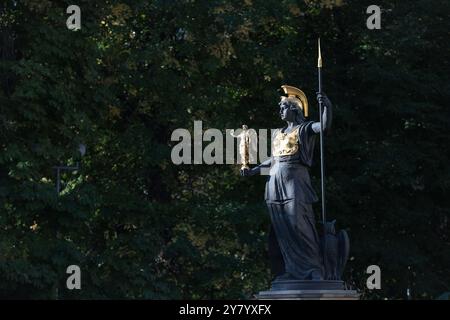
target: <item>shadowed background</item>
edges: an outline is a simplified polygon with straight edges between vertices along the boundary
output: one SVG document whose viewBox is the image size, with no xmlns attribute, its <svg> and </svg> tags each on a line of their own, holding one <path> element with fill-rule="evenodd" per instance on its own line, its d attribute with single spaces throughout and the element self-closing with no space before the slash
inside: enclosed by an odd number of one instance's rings
<svg viewBox="0 0 450 320">
<path fill-rule="evenodd" d="M 288 1 L 270 0 L 208 1 L 76 1 L 81 10 L 81 30 L 74 32 L 66 28 L 68 1 L 3 1 L 0 10 L 0 298 L 99 298 L 196 299 L 247 298 L 270 285 L 270 276 L 266 245 L 269 222 L 263 199 L 265 177 L 239 178 L 238 165 L 173 165 L 170 158 L 172 131 L 178 128 L 193 129 L 193 120 L 203 120 L 203 128 L 239 128 L 244 122 L 254 129 L 281 127 L 278 113 L 279 85 L 288 84 L 303 88 L 309 98 L 311 119 L 318 119 L 316 89 L 317 36 L 322 38 L 324 90 L 334 104 L 333 133 L 326 139 L 328 218 L 338 218 L 339 228 L 348 229 L 351 242 L 351 256 L 344 275 L 349 284 L 363 291 L 363 299 L 405 299 L 407 287 L 415 299 L 435 298 L 450 289 L 449 196 L 450 89 L 449 2 L 445 0 L 376 1 L 382 9 L 381 30 L 366 29 L 367 7 L 374 1 Z M 65 290 L 66 268 L 74 263 L 82 269 L 82 290 Z M 381 266 L 382 290 L 365 290 L 366 268 L 373 264 Z M 62 192 L 56 197 L 54 165 L 72 165 L 81 160 L 81 170 L 62 173 Z M 312 173 L 317 191 L 321 190 L 318 151 Z M 86 155 L 80 160 L 77 151 L 79 143 L 86 144 Z"/>
</svg>

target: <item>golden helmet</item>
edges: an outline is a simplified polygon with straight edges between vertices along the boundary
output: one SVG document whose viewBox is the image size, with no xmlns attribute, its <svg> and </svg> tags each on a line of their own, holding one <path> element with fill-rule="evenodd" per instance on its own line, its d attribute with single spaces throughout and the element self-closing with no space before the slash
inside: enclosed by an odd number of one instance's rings
<svg viewBox="0 0 450 320">
<path fill-rule="evenodd" d="M 281 98 L 282 100 L 287 99 L 292 99 L 297 102 L 298 107 L 303 111 L 305 117 L 308 117 L 308 103 L 307 98 L 304 92 L 301 90 L 295 87 L 286 85 L 282 85 L 281 87 L 286 95 L 288 96 L 282 96 Z"/>
</svg>

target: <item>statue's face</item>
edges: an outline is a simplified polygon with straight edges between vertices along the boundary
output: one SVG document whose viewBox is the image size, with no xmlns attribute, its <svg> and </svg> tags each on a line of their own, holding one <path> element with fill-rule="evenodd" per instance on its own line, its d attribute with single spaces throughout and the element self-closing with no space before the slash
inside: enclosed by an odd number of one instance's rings
<svg viewBox="0 0 450 320">
<path fill-rule="evenodd" d="M 293 122 L 295 121 L 295 117 L 296 115 L 294 110 L 292 110 L 288 102 L 286 101 L 282 101 L 279 103 L 280 109 L 280 116 L 281 120 L 285 121 L 289 121 Z"/>
</svg>

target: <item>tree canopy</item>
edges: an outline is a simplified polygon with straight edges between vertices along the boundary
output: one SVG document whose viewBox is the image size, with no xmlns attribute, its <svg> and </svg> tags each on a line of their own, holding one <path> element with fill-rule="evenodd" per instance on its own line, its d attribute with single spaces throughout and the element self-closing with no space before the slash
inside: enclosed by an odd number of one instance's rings
<svg viewBox="0 0 450 320">
<path fill-rule="evenodd" d="M 248 298 L 268 286 L 271 280 L 266 249 L 269 220 L 263 201 L 264 177 L 240 178 L 238 165 L 174 165 L 171 160 L 171 133 L 179 127 L 192 131 L 194 121 L 201 120 L 204 128 L 238 128 L 243 122 L 255 129 L 281 127 L 278 115 L 278 89 L 283 83 L 301 87 L 309 97 L 311 119 L 319 119 L 314 95 L 317 90 L 317 37 L 322 39 L 324 90 L 334 104 L 333 130 L 326 140 L 327 200 L 328 214 L 350 233 L 351 255 L 344 278 L 368 299 L 405 299 L 407 287 L 417 299 L 434 298 L 450 290 L 449 189 L 450 119 L 449 2 L 445 0 L 377 1 L 382 10 L 380 30 L 370 30 L 366 27 L 368 0 L 232 0 L 76 1 L 81 10 L 81 30 L 73 31 L 66 28 L 68 1 L 28 0 L 21 1 L 5 0 L 0 6 L 0 298 L 86 299 L 91 298 L 197 299 Z M 376 264 L 382 269 L 382 290 L 368 290 L 365 285 L 367 266 Z M 78 264 L 82 271 L 82 290 L 66 290 L 66 267 Z M 61 172 L 61 194 L 55 195 L 56 166 L 74 166 L 79 162 L 79 170 Z M 317 191 L 320 188 L 319 154 L 311 171 Z M 78 145 L 86 145 L 86 156 L 80 157 Z"/>
</svg>

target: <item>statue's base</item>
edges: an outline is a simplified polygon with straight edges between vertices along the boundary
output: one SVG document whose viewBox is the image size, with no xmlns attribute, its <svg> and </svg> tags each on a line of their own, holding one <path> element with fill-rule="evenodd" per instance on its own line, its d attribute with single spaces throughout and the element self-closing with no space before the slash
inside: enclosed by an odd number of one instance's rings
<svg viewBox="0 0 450 320">
<path fill-rule="evenodd" d="M 284 290 L 345 290 L 345 285 L 344 281 L 340 280 L 274 280 L 271 285 L 271 291 Z"/>
<path fill-rule="evenodd" d="M 271 291 L 262 291 L 256 295 L 256 299 L 261 300 L 359 300 L 359 294 L 354 290 L 279 290 L 275 291 L 269 290 Z"/>
<path fill-rule="evenodd" d="M 263 300 L 359 300 L 359 294 L 354 290 L 346 290 L 344 281 L 324 280 L 277 280 L 272 283 L 271 290 L 258 292 L 260 293 L 256 295 L 256 299 Z"/>
</svg>

